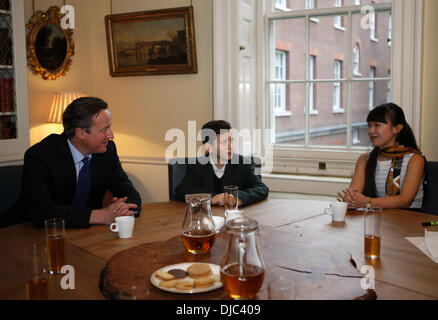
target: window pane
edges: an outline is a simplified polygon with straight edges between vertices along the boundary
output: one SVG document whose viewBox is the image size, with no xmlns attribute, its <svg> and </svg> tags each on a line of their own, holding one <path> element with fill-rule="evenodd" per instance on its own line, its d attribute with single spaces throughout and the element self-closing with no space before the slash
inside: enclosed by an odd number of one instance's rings
<svg viewBox="0 0 438 320">
<path fill-rule="evenodd" d="M 362 77 L 368 77 L 368 73 L 370 69 L 370 66 L 376 66 L 376 72 L 374 76 L 377 78 L 388 77 L 388 70 L 391 69 L 391 46 L 387 43 L 388 28 L 390 17 L 390 12 L 380 12 L 375 14 L 376 18 L 376 32 L 377 42 L 370 39 L 370 29 L 362 28 L 361 24 L 362 14 L 353 14 L 353 56 L 358 45 L 360 57 L 359 62 L 359 67 Z M 354 66 L 354 60 L 353 62 L 353 68 Z"/>
<path fill-rule="evenodd" d="M 345 112 L 334 112 L 333 104 L 334 100 L 333 98 L 335 83 L 314 84 L 314 99 L 315 107 L 318 111 L 318 114 L 310 115 L 310 145 L 333 146 L 347 146 L 347 117 Z M 347 107 L 347 85 L 338 82 L 339 88 L 339 107 L 346 109 Z"/>
<path fill-rule="evenodd" d="M 310 54 L 315 56 L 314 74 L 316 79 L 333 79 L 333 66 L 334 60 L 343 61 L 347 59 L 347 32 L 335 28 L 333 24 L 334 16 L 319 17 L 319 23 L 311 23 L 310 28 Z M 340 16 L 344 22 L 344 26 L 346 26 L 346 19 L 344 16 Z M 347 74 L 343 74 L 340 78 L 345 78 Z"/>
<path fill-rule="evenodd" d="M 281 51 L 284 56 L 286 68 L 285 71 L 285 76 L 287 80 L 305 80 L 305 20 L 303 17 L 298 19 L 288 19 L 276 20 L 272 22 L 272 29 L 273 33 L 271 36 L 271 42 L 274 55 Z M 272 70 L 271 77 L 272 81 L 276 79 L 275 70 Z M 271 69 L 275 66 L 271 64 Z"/>
<path fill-rule="evenodd" d="M 275 116 L 275 127 L 276 143 L 281 144 L 304 145 L 305 139 L 305 116 L 304 112 L 305 98 L 305 84 L 290 84 L 288 85 L 284 85 L 286 95 L 285 99 L 286 103 L 285 113 L 281 116 Z M 275 84 L 272 84 L 270 92 L 274 92 Z"/>
<path fill-rule="evenodd" d="M 323 8 L 342 7 L 358 5 L 369 5 L 375 2 L 371 0 L 360 0 L 362 1 L 354 0 L 284 0 L 288 9 L 295 11 L 312 9 L 312 7 L 318 9 Z M 383 3 L 392 2 L 392 0 L 381 0 L 377 3 Z M 274 0 L 275 4 L 276 4 L 284 1 Z"/>
</svg>

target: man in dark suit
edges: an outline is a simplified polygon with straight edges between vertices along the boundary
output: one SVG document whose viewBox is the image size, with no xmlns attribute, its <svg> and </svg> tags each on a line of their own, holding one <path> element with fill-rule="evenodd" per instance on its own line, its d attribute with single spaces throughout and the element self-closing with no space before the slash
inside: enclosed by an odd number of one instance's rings
<svg viewBox="0 0 438 320">
<path fill-rule="evenodd" d="M 63 115 L 64 132 L 60 135 L 52 134 L 27 150 L 24 159 L 23 178 L 21 194 L 13 210 L 15 214 L 27 215 L 35 226 L 42 227 L 47 218 L 63 218 L 67 227 L 73 227 L 86 228 L 93 224 L 111 224 L 117 216 L 138 215 L 141 207 L 141 198 L 121 166 L 113 140 L 114 136 L 111 129 L 112 119 L 106 103 L 101 99 L 90 97 L 75 99 L 66 109 Z M 108 189 L 113 195 L 112 203 L 106 207 L 102 208 L 102 202 L 104 195 Z"/>
<path fill-rule="evenodd" d="M 238 186 L 238 200 L 240 206 L 245 206 L 266 199 L 270 190 L 267 187 L 261 180 L 260 176 L 255 174 L 254 163 L 249 159 L 245 159 L 243 156 L 233 153 L 233 143 L 232 139 L 231 126 L 228 122 L 221 120 L 207 122 L 202 128 L 201 134 L 207 153 L 206 157 L 197 158 L 197 164 L 188 164 L 186 174 L 181 183 L 177 186 L 175 191 L 177 200 L 181 201 L 185 201 L 185 194 L 202 193 L 210 193 L 212 196 L 211 204 L 216 205 L 223 206 L 225 201 L 224 192 L 224 186 Z"/>
</svg>

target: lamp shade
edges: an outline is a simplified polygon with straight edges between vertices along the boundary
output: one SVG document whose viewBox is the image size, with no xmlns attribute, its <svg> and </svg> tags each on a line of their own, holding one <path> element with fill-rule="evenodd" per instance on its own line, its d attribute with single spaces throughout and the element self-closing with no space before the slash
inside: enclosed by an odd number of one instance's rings
<svg viewBox="0 0 438 320">
<path fill-rule="evenodd" d="M 52 123 L 62 123 L 62 116 L 64 111 L 69 104 L 76 99 L 82 97 L 86 96 L 86 94 L 78 92 L 54 92 L 52 104 L 50 114 L 47 122 Z"/>
</svg>

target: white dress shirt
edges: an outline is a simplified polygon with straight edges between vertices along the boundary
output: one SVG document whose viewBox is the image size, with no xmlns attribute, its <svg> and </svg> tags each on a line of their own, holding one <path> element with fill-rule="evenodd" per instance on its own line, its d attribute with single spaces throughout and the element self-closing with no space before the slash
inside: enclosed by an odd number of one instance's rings
<svg viewBox="0 0 438 320">
<path fill-rule="evenodd" d="M 213 168 L 213 170 L 217 178 L 221 179 L 223 177 L 225 170 L 226 166 L 226 162 L 224 165 L 222 169 L 218 169 L 217 167 L 214 163 L 211 157 L 212 156 L 209 156 L 210 160 L 209 160 Z"/>
<path fill-rule="evenodd" d="M 70 141 L 70 140 L 67 139 L 68 144 L 72 155 L 75 166 L 76 172 L 76 179 L 78 179 L 78 177 L 80 170 L 83 166 L 84 165 L 82 161 L 85 157 L 80 151 L 76 149 Z M 88 157 L 90 161 L 92 157 L 92 155 L 89 155 Z"/>
</svg>

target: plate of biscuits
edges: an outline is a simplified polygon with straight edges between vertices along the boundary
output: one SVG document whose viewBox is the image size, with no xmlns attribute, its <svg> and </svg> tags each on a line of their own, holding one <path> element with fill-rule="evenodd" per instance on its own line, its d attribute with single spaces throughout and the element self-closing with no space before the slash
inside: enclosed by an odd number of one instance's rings
<svg viewBox="0 0 438 320">
<path fill-rule="evenodd" d="M 174 293 L 191 294 L 213 291 L 222 287 L 222 283 L 220 277 L 220 266 L 215 264 L 205 263 L 180 263 L 160 268 L 151 275 L 151 283 L 157 288 L 165 291 Z"/>
</svg>

